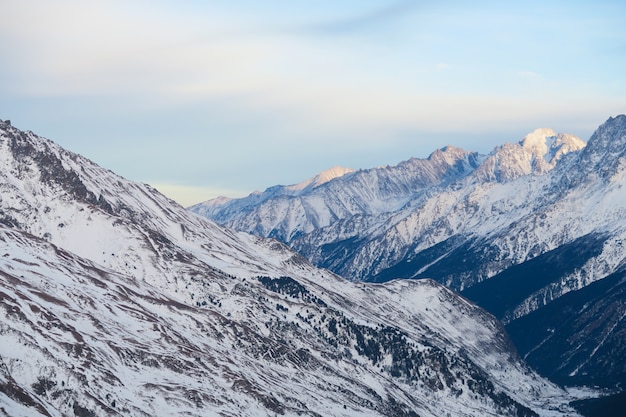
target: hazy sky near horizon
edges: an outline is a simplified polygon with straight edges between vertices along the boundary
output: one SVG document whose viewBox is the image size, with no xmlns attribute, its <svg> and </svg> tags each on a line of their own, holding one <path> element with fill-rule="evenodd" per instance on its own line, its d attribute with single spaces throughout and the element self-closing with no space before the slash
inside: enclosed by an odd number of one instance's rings
<svg viewBox="0 0 626 417">
<path fill-rule="evenodd" d="M 0 119 L 10 119 L 15 126 L 42 135 L 129 179 L 152 184 L 185 206 L 221 195 L 240 196 L 277 184 L 294 184 L 336 164 L 357 169 L 397 163 L 412 157 L 422 157 L 447 144 L 486 153 L 501 143 L 517 141 L 537 127 L 548 127 L 588 139 L 595 128 L 609 117 L 626 112 L 626 4 L 621 1 L 529 1 L 525 2 L 349 0 L 340 1 L 164 0 L 7 0 L 0 2 Z"/>
</svg>

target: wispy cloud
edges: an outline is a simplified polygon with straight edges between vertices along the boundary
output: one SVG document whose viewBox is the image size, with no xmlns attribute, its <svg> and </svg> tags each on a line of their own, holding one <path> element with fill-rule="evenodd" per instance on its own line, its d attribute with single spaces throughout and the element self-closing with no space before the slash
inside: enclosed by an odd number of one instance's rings
<svg viewBox="0 0 626 417">
<path fill-rule="evenodd" d="M 302 32 L 318 34 L 333 35 L 357 32 L 370 30 L 379 25 L 392 24 L 397 20 L 414 13 L 420 9 L 426 7 L 429 3 L 421 1 L 399 1 L 366 11 L 326 21 L 317 22 L 301 28 Z"/>
</svg>

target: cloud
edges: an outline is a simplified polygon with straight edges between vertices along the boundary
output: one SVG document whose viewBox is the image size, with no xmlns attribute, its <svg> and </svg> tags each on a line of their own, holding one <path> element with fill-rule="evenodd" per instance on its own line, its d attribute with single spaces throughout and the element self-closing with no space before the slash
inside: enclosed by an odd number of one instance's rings
<svg viewBox="0 0 626 417">
<path fill-rule="evenodd" d="M 371 29 L 376 26 L 384 24 L 393 23 L 397 20 L 415 12 L 417 10 L 424 7 L 425 2 L 419 1 L 397 1 L 372 10 L 368 10 L 355 14 L 353 13 L 349 16 L 316 23 L 301 28 L 300 32 L 314 34 L 333 35 L 358 32 Z"/>
<path fill-rule="evenodd" d="M 5 87 L 17 93 L 42 96 L 65 95 L 107 95 L 123 93 L 151 92 L 164 94 L 179 89 L 181 84 L 186 85 L 202 83 L 205 89 L 210 85 L 217 93 L 251 87 L 252 82 L 241 82 L 243 69 L 248 68 L 250 74 L 261 59 L 266 59 L 270 52 L 267 46 L 251 39 L 243 41 L 217 41 L 191 42 L 207 31 L 195 21 L 188 25 L 180 15 L 176 20 L 157 14 L 138 15 L 138 11 L 121 3 L 61 1 L 52 3 L 26 0 L 0 8 L 5 22 L 0 29 L 0 37 L 13 45 L 6 56 L 13 67 L 11 83 L 5 82 Z"/>
</svg>

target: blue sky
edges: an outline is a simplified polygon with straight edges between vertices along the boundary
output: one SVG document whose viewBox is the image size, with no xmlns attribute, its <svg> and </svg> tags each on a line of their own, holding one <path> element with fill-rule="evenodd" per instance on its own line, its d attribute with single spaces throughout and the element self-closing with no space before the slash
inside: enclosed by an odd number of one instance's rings
<svg viewBox="0 0 626 417">
<path fill-rule="evenodd" d="M 272 185 L 297 183 L 336 164 L 357 169 L 397 163 L 412 157 L 426 157 L 431 151 L 449 144 L 486 153 L 500 143 L 516 141 L 537 127 L 550 127 L 588 139 L 595 128 L 609 117 L 626 111 L 626 4 L 618 1 L 437 2 L 376 0 L 314 1 L 254 1 L 24 0 L 0 2 L 0 119 L 10 119 L 17 127 L 34 131 L 130 179 L 150 183 L 185 205 L 222 195 L 241 196 Z"/>
</svg>

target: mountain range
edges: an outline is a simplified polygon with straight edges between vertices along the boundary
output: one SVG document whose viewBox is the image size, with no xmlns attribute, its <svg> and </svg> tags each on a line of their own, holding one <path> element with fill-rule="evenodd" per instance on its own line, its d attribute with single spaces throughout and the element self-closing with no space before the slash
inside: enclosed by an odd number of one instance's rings
<svg viewBox="0 0 626 417">
<path fill-rule="evenodd" d="M 590 390 L 562 388 L 537 374 L 519 357 L 499 319 L 432 279 L 390 281 L 383 283 L 351 282 L 325 269 L 319 269 L 280 242 L 224 228 L 181 207 L 147 185 L 129 181 L 33 133 L 0 121 L 0 311 L 0 414 L 11 416 L 255 416 L 276 415 L 299 416 L 556 416 L 577 415 L 569 402 L 599 394 Z M 478 162 L 471 155 L 438 176 L 451 181 Z M 333 182 L 322 179 L 317 187 Z"/>
<path fill-rule="evenodd" d="M 608 118 L 586 143 L 573 135 L 559 134 L 550 129 L 538 129 L 516 143 L 507 143 L 484 155 L 448 146 L 423 159 L 413 158 L 394 166 L 347 172 L 302 193 L 287 194 L 280 185 L 242 199 L 219 199 L 196 205 L 189 209 L 230 228 L 281 240 L 319 267 L 327 268 L 352 281 L 383 282 L 395 279 L 429 278 L 456 290 L 503 321 L 519 353 L 541 373 L 562 384 L 586 384 L 620 388 L 626 385 L 626 337 L 624 297 L 626 220 L 626 116 Z"/>
</svg>

